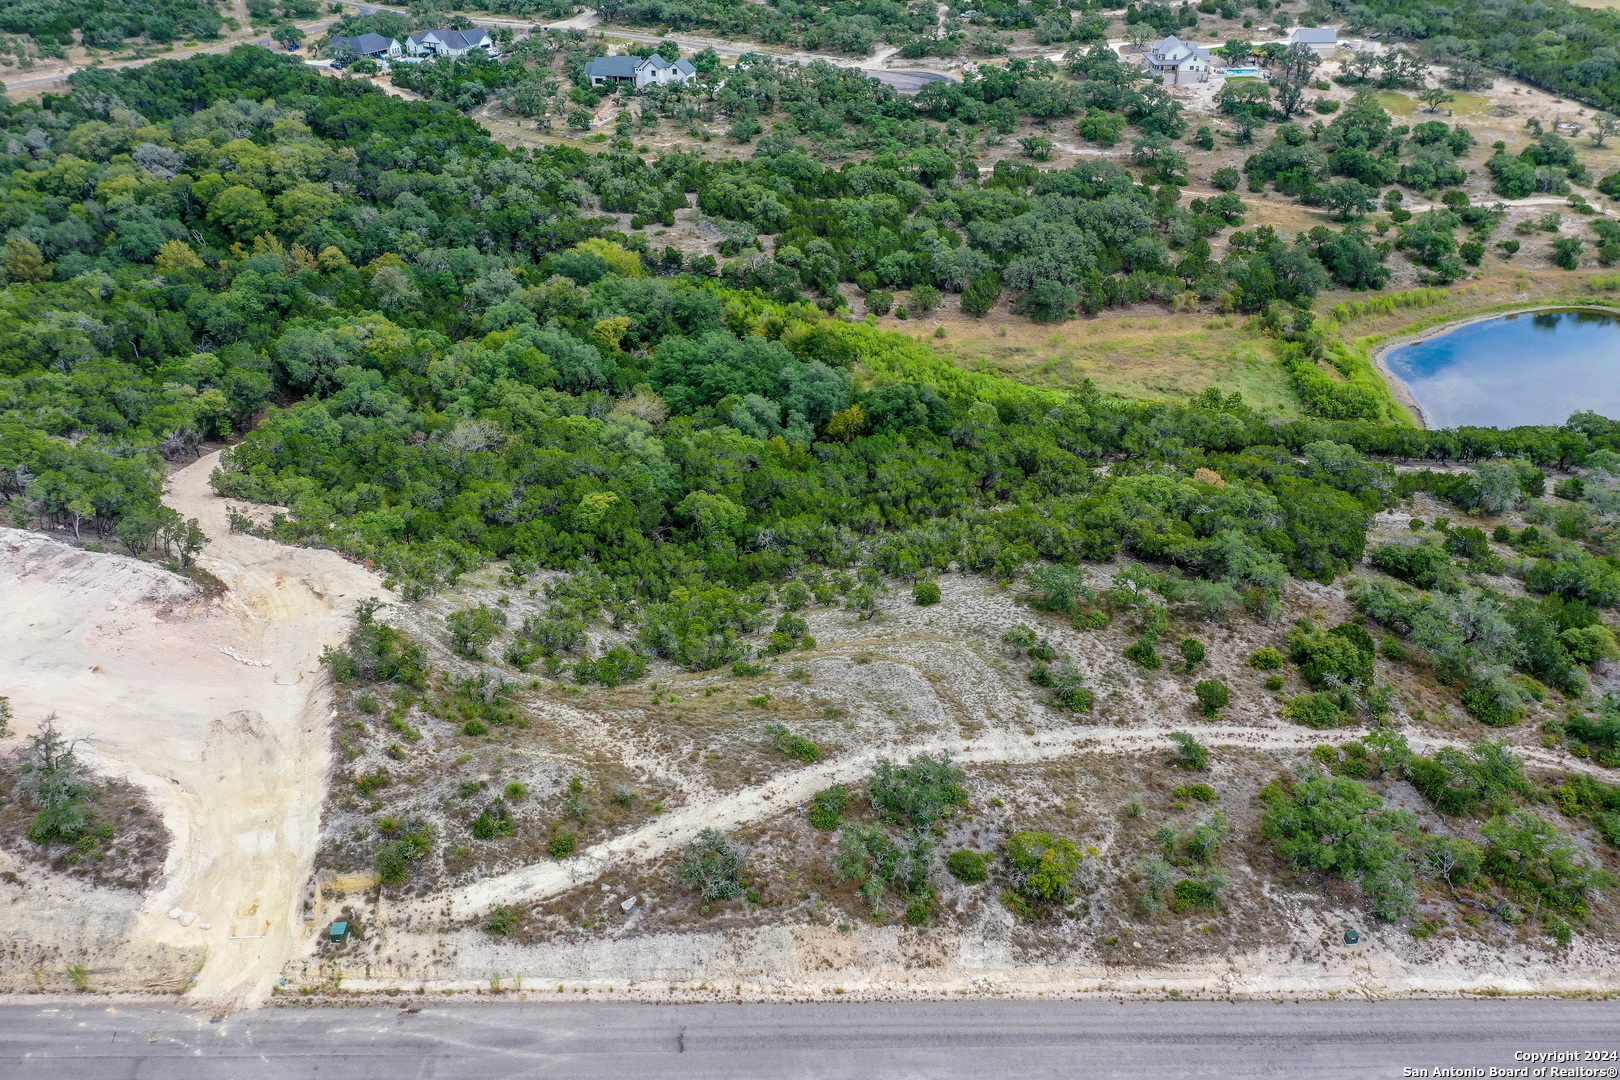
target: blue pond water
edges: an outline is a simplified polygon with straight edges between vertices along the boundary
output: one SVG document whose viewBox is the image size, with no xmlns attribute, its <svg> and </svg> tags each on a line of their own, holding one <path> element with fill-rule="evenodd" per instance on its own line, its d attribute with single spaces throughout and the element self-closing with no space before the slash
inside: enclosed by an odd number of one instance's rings
<svg viewBox="0 0 1620 1080">
<path fill-rule="evenodd" d="M 1422 407 L 1432 429 L 1469 425 L 1506 427 L 1533 424 L 1561 424 L 1573 413 L 1589 409 L 1608 417 L 1620 417 L 1620 318 L 1604 312 L 1585 310 L 1561 310 L 1508 315 L 1462 326 L 1439 336 L 1389 351 L 1384 359 Z"/>
</svg>

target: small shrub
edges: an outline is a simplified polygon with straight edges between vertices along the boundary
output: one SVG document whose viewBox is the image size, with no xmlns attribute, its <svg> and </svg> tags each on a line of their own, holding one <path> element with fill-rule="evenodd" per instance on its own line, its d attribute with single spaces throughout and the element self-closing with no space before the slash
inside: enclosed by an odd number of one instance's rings
<svg viewBox="0 0 1620 1080">
<path fill-rule="evenodd" d="M 1189 733 L 1182 731 L 1171 732 L 1171 738 L 1177 746 L 1176 754 L 1172 764 L 1189 771 L 1200 771 L 1207 767 L 1209 756 L 1209 750 Z"/>
<path fill-rule="evenodd" d="M 979 883 L 988 879 L 988 866 L 984 857 L 977 852 L 966 850 L 958 850 L 946 858 L 946 868 L 951 875 L 963 883 Z"/>
<path fill-rule="evenodd" d="M 765 726 L 765 733 L 769 737 L 774 748 L 778 751 L 806 763 L 814 763 L 820 759 L 820 748 L 812 741 L 795 735 L 783 725 L 771 724 Z"/>
<path fill-rule="evenodd" d="M 839 826 L 850 802 L 847 790 L 840 784 L 817 793 L 813 798 L 809 814 L 809 820 L 813 827 L 823 830 L 832 830 Z"/>
<path fill-rule="evenodd" d="M 1284 705 L 1282 711 L 1284 717 L 1302 725 L 1316 729 L 1340 727 L 1352 722 L 1354 718 L 1348 709 L 1343 693 L 1324 692 L 1299 695 L 1288 700 Z"/>
<path fill-rule="evenodd" d="M 447 617 L 446 622 L 455 649 L 463 655 L 472 659 L 483 659 L 484 651 L 507 621 L 505 612 L 480 605 L 479 607 L 455 611 Z"/>
<path fill-rule="evenodd" d="M 1194 691 L 1204 716 L 1211 719 L 1217 718 L 1221 710 L 1230 704 L 1231 697 L 1229 689 L 1224 682 L 1217 680 L 1202 680 L 1195 684 Z"/>
<path fill-rule="evenodd" d="M 1075 897 L 1075 881 L 1084 856 L 1071 840 L 1036 831 L 1020 831 L 1008 839 L 1007 856 L 1013 891 L 1029 903 L 1069 904 Z"/>
<path fill-rule="evenodd" d="M 921 606 L 930 606 L 941 602 L 942 596 L 939 585 L 934 582 L 918 582 L 913 589 L 913 598 L 916 605 Z"/>
<path fill-rule="evenodd" d="M 515 824 L 504 802 L 496 800 L 483 810 L 473 823 L 472 832 L 476 839 L 490 839 L 512 835 L 515 830 Z"/>
<path fill-rule="evenodd" d="M 1284 660 L 1282 653 L 1270 647 L 1257 650 L 1252 654 L 1248 661 L 1249 666 L 1261 671 L 1273 671 L 1282 667 Z"/>
<path fill-rule="evenodd" d="M 514 801 L 519 801 L 526 797 L 528 793 L 528 789 L 523 783 L 516 781 L 512 781 L 506 785 L 504 792 L 506 797 Z"/>
<path fill-rule="evenodd" d="M 684 884 L 698 892 L 704 901 L 729 900 L 742 892 L 741 875 L 745 860 L 742 850 L 713 828 L 704 830 L 691 842 L 677 868 L 677 875 Z"/>
<path fill-rule="evenodd" d="M 1264 684 L 1266 688 L 1271 691 L 1280 691 L 1286 686 L 1286 678 L 1279 674 L 1270 676 L 1266 679 Z"/>
<path fill-rule="evenodd" d="M 550 839 L 547 845 L 547 852 L 552 859 L 561 860 L 569 857 L 575 852 L 577 845 L 577 839 L 572 833 L 559 832 Z"/>
<path fill-rule="evenodd" d="M 505 936 L 516 923 L 517 915 L 515 911 L 509 907 L 503 906 L 494 909 L 486 919 L 483 928 L 493 936 Z"/>
<path fill-rule="evenodd" d="M 1178 650 L 1183 659 L 1185 670 L 1189 672 L 1205 660 L 1207 653 L 1206 646 L 1196 639 L 1189 637 L 1181 639 L 1178 645 Z"/>
<path fill-rule="evenodd" d="M 1156 642 L 1150 637 L 1143 637 L 1127 648 L 1125 652 L 1125 656 L 1143 668 L 1149 670 L 1156 670 L 1162 666 L 1162 660 L 1156 650 Z"/>
<path fill-rule="evenodd" d="M 1035 645 L 1038 640 L 1038 636 L 1034 630 L 1024 624 L 1019 624 L 1010 628 L 1003 634 L 1002 639 L 1004 643 L 1016 649 L 1027 649 Z"/>
<path fill-rule="evenodd" d="M 949 815 L 954 809 L 967 804 L 967 795 L 961 784 L 966 774 L 946 756 L 919 755 L 912 758 L 902 767 L 887 761 L 878 762 L 867 782 L 868 794 L 873 807 L 888 820 L 897 822 L 906 821 L 922 829 Z"/>
<path fill-rule="evenodd" d="M 1180 785 L 1174 789 L 1174 796 L 1179 799 L 1188 798 L 1203 802 L 1212 802 L 1217 796 L 1215 789 L 1209 784 L 1200 783 Z"/>
<path fill-rule="evenodd" d="M 766 665 L 745 661 L 737 661 L 732 666 L 732 674 L 739 677 L 753 677 L 765 674 L 769 669 Z"/>
<path fill-rule="evenodd" d="M 1082 617 L 1076 620 L 1076 628 L 1099 630 L 1107 628 L 1110 622 L 1110 615 L 1105 611 L 1098 608 L 1087 613 Z"/>
<path fill-rule="evenodd" d="M 1220 887 L 1219 879 L 1202 880 L 1184 879 L 1175 884 L 1168 906 L 1173 913 L 1181 914 L 1195 908 L 1212 909 L 1218 907 L 1218 891 Z"/>
<path fill-rule="evenodd" d="M 907 924 L 914 926 L 926 925 L 933 913 L 934 905 L 931 899 L 924 898 L 915 900 L 908 904 L 904 917 Z"/>
</svg>

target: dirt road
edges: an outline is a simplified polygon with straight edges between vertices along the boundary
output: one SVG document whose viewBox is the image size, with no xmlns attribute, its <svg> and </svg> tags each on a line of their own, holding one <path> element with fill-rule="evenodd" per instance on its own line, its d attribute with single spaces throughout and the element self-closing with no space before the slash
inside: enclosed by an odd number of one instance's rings
<svg viewBox="0 0 1620 1080">
<path fill-rule="evenodd" d="M 322 647 L 343 637 L 355 603 L 369 595 L 385 595 L 373 575 L 330 552 L 298 549 L 228 532 L 225 503 L 207 488 L 218 454 L 202 459 L 173 476 L 165 502 L 201 523 L 212 541 L 198 561 L 230 587 L 222 599 L 210 599 L 181 578 L 134 559 L 85 552 L 37 534 L 4 529 L 0 546 L 0 675 L 26 732 L 53 710 L 67 733 L 88 739 L 86 754 L 100 767 L 149 791 L 173 836 L 163 884 L 147 897 L 128 934 L 132 942 L 203 956 L 190 992 L 198 1002 L 227 1010 L 259 1002 L 303 940 L 302 907 L 316 845 L 329 761 L 328 685 L 318 663 Z M 176 907 L 191 917 L 168 918 Z"/>
<path fill-rule="evenodd" d="M 731 830 L 776 816 L 808 802 L 815 793 L 834 784 L 857 782 L 871 771 L 878 758 L 895 755 L 875 750 L 789 773 L 761 785 L 692 804 L 666 814 L 643 827 L 590 848 L 566 861 L 537 863 L 399 907 L 392 916 L 444 914 L 465 917 L 483 913 L 500 904 L 534 901 L 552 897 L 629 863 L 651 861 L 691 841 L 703 829 Z M 1083 753 L 1120 754 L 1172 749 L 1171 731 L 1186 727 L 1184 722 L 1155 722 L 1122 730 L 1103 726 L 1087 726 L 1031 738 L 1013 729 L 994 729 L 972 739 L 949 737 L 912 744 L 906 753 L 947 754 L 959 764 L 1028 763 L 1060 759 Z M 1211 746 L 1304 753 L 1320 743 L 1338 743 L 1361 736 L 1357 731 L 1327 732 L 1280 724 L 1272 726 L 1232 726 L 1199 730 L 1199 740 Z M 1520 747 L 1518 751 L 1533 763 L 1607 776 L 1606 772 L 1555 753 Z M 1407 733 L 1412 747 L 1422 753 L 1441 745 L 1466 746 L 1466 740 L 1437 740 L 1415 730 Z"/>
</svg>

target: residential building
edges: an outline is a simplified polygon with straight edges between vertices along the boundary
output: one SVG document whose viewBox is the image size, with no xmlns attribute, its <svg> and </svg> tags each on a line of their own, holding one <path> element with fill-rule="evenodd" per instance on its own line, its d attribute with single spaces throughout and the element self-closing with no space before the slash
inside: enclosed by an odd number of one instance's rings
<svg viewBox="0 0 1620 1080">
<path fill-rule="evenodd" d="M 462 31 L 441 29 L 423 31 L 409 35 L 405 49 L 413 56 L 458 58 L 479 49 L 492 58 L 499 55 L 498 46 L 484 30 L 476 28 Z"/>
<path fill-rule="evenodd" d="M 1312 28 L 1298 27 L 1292 30 L 1289 37 L 1289 44 L 1305 46 L 1323 57 L 1330 56 L 1337 51 L 1340 45 L 1336 29 L 1329 27 Z"/>
<path fill-rule="evenodd" d="M 1211 54 L 1209 49 L 1201 47 L 1195 42 L 1184 42 L 1172 34 L 1151 47 L 1144 57 L 1143 64 L 1148 71 L 1161 77 L 1166 85 L 1179 85 L 1205 82 L 1210 78 Z"/>
<path fill-rule="evenodd" d="M 695 78 L 697 71 L 690 61 L 683 59 L 672 62 L 666 61 L 657 53 L 645 58 L 632 55 L 601 57 L 586 63 L 585 72 L 593 86 L 632 84 L 638 93 L 651 86 L 678 85 Z"/>
<path fill-rule="evenodd" d="M 333 36 L 328 43 L 328 54 L 341 57 L 346 54 L 351 54 L 355 57 L 367 57 L 380 60 L 387 60 L 397 58 L 402 55 L 403 50 L 400 42 L 396 39 L 375 33 L 369 33 L 356 36 Z"/>
</svg>

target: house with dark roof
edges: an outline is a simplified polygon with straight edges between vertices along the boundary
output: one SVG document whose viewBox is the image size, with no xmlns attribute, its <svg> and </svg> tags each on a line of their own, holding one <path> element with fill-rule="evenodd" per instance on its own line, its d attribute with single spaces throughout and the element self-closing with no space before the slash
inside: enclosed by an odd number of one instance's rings
<svg viewBox="0 0 1620 1080">
<path fill-rule="evenodd" d="M 402 55 L 403 50 L 400 42 L 396 39 L 375 33 L 369 33 L 356 36 L 333 36 L 328 43 L 328 54 L 338 58 L 357 57 L 366 57 L 382 60 L 394 59 Z"/>
<path fill-rule="evenodd" d="M 688 60 L 666 61 L 657 53 L 645 58 L 632 55 L 601 57 L 588 62 L 584 69 L 593 86 L 630 84 L 638 93 L 652 86 L 680 85 L 694 78 L 697 73 L 695 66 Z"/>
<path fill-rule="evenodd" d="M 1195 42 L 1184 42 L 1174 35 L 1170 35 L 1150 48 L 1143 58 L 1143 65 L 1151 73 L 1159 76 L 1166 85 L 1178 85 L 1206 82 L 1210 77 L 1211 54 L 1209 49 L 1201 47 Z"/>
<path fill-rule="evenodd" d="M 1289 44 L 1303 46 L 1324 57 L 1332 55 L 1340 47 L 1336 29 L 1329 27 L 1310 28 L 1306 27 L 1296 27 L 1290 33 Z"/>
<path fill-rule="evenodd" d="M 413 56 L 458 58 L 479 49 L 492 59 L 500 54 L 498 46 L 484 30 L 476 28 L 462 31 L 443 29 L 420 31 L 409 36 L 405 49 Z"/>
</svg>

